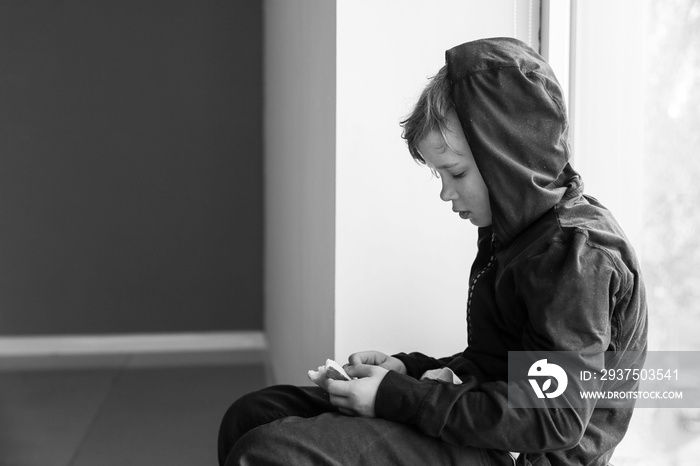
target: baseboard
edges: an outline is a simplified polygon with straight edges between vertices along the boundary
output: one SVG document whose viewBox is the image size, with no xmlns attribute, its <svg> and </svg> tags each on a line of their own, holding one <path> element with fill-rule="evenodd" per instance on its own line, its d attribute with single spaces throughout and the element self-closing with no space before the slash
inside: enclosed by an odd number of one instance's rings
<svg viewBox="0 0 700 466">
<path fill-rule="evenodd" d="M 250 363 L 264 363 L 268 346 L 263 331 L 232 331 L 228 332 L 177 333 L 167 334 L 64 335 L 56 336 L 0 336 L 0 370 L 90 368 L 103 368 L 124 367 L 128 368 L 193 365 L 220 365 Z"/>
</svg>

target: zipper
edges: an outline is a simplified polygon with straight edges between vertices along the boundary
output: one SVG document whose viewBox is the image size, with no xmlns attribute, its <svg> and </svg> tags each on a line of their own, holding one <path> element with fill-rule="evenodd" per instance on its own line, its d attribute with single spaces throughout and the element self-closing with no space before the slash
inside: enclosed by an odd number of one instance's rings
<svg viewBox="0 0 700 466">
<path fill-rule="evenodd" d="M 490 247 L 491 253 L 488 263 L 481 269 L 471 281 L 468 292 L 467 311 L 467 342 L 468 346 L 471 345 L 472 339 L 471 310 L 472 294 L 473 296 L 474 289 L 480 277 L 492 267 L 495 257 L 495 234 L 492 233 L 491 243 Z"/>
</svg>

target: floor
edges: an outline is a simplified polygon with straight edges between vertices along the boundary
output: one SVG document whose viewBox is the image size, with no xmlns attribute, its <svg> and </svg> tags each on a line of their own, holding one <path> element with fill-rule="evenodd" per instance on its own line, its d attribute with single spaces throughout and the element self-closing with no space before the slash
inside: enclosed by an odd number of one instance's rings
<svg viewBox="0 0 700 466">
<path fill-rule="evenodd" d="M 198 365 L 179 367 L 154 367 L 44 370 L 0 370 L 0 466 L 141 466 L 216 465 L 216 438 L 220 420 L 227 407 L 240 395 L 265 385 L 265 371 L 261 363 L 243 363 L 234 365 Z"/>
</svg>

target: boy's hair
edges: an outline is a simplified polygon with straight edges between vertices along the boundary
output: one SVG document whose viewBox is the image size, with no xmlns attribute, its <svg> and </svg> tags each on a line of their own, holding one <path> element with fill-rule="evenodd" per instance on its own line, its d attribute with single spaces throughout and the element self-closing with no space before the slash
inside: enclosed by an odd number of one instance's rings
<svg viewBox="0 0 700 466">
<path fill-rule="evenodd" d="M 450 88 L 450 83 L 447 77 L 447 67 L 443 66 L 436 75 L 432 77 L 421 93 L 419 99 L 410 115 L 399 124 L 403 127 L 402 138 L 406 140 L 410 154 L 418 163 L 425 164 L 425 160 L 419 151 L 417 145 L 429 134 L 434 131 L 439 132 L 445 140 L 445 135 L 449 130 L 447 126 L 447 114 L 453 107 Z"/>
</svg>

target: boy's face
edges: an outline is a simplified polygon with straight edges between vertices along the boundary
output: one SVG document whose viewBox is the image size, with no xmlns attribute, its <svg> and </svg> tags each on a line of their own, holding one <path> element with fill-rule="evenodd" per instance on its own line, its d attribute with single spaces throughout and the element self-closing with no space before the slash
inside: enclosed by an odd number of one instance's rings
<svg viewBox="0 0 700 466">
<path fill-rule="evenodd" d="M 445 140 L 441 133 L 435 131 L 431 133 L 420 142 L 417 147 L 429 167 L 439 174 L 442 184 L 440 198 L 444 201 L 452 203 L 452 210 L 458 214 L 463 219 L 469 219 L 475 226 L 482 227 L 491 225 L 491 211 L 488 191 L 456 115 L 453 111 L 448 118 L 448 131 Z"/>
</svg>

